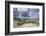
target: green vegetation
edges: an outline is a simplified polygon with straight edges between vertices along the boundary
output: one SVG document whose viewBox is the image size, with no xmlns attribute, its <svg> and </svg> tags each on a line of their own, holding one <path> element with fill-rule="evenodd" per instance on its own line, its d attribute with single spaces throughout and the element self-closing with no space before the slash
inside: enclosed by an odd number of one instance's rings
<svg viewBox="0 0 46 36">
<path fill-rule="evenodd" d="M 25 19 L 14 18 L 14 21 L 15 19 L 18 26 L 24 24 L 30 23 L 34 24 L 34 23 L 39 25 L 39 21 L 37 21 Z"/>
</svg>

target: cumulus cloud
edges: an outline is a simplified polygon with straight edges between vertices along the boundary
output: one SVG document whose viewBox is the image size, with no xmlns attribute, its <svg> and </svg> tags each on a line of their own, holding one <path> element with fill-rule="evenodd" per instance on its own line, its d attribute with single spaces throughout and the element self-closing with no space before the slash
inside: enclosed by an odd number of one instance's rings
<svg viewBox="0 0 46 36">
<path fill-rule="evenodd" d="M 33 8 L 14 8 L 13 10 L 14 16 L 16 16 L 18 18 L 23 18 L 30 19 L 33 18 L 31 19 L 39 18 L 39 9 Z"/>
</svg>

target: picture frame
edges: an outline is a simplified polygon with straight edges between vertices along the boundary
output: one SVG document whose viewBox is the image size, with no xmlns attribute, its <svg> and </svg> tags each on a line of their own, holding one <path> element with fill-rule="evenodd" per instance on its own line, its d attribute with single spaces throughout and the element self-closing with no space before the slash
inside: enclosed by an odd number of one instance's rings
<svg viewBox="0 0 46 36">
<path fill-rule="evenodd" d="M 5 1 L 5 35 L 18 35 L 18 34 L 35 34 L 35 33 L 44 33 L 45 30 L 45 27 L 44 26 L 45 26 L 45 4 L 44 3 L 39 3 L 39 2 L 20 2 L 20 1 Z M 38 28 L 33 26 L 33 28 L 32 27 L 26 27 L 25 25 L 24 28 L 22 26 L 18 26 L 16 27 L 16 24 L 15 27 L 13 26 L 15 22 L 13 22 L 14 17 L 13 19 L 14 15 L 16 12 L 14 13 L 14 11 L 16 11 L 17 8 L 17 11 L 19 11 L 19 14 L 20 12 L 27 12 L 28 9 L 30 9 L 30 11 L 32 11 L 34 13 L 35 12 L 35 14 L 40 15 L 40 23 L 39 26 L 41 25 L 41 27 Z M 31 12 L 30 15 L 23 15 L 23 17 L 24 19 L 23 20 L 24 22 L 23 23 L 25 23 L 25 21 L 24 20 L 26 20 L 26 17 L 28 20 L 31 20 L 31 19 L 28 19 L 29 16 L 31 16 Z M 20 23 L 20 21 L 19 20 L 17 20 L 17 23 L 18 23 L 18 21 L 19 21 L 19 23 Z M 39 13 L 39 10 L 40 10 L 40 13 Z M 13 29 L 13 28 L 16 28 L 16 29 Z M 15 16 L 17 17 L 16 15 Z M 27 8 L 27 7 L 29 7 Z M 32 9 L 32 8 L 34 8 Z M 41 17 L 41 16 L 43 16 Z M 32 17 L 32 18 L 34 18 Z M 29 24 L 29 22 L 28 23 Z M 36 23 L 35 24 L 36 25 Z M 41 23 L 43 23 L 41 24 Z M 29 11 L 28 11 L 29 12 Z M 37 12 L 36 11 L 37 11 Z M 12 12 L 12 13 L 11 12 Z M 34 16 L 34 15 L 33 16 Z M 19 17 L 19 16 L 18 16 Z M 24 16 L 25 16 L 25 17 Z M 36 17 L 36 16 L 35 16 Z M 31 18 L 31 17 L 30 17 Z M 15 18 L 16 19 L 16 18 Z M 18 18 L 17 18 L 18 19 Z M 21 18 L 22 19 L 22 18 Z M 16 21 L 16 20 L 15 20 Z M 21 22 L 22 22 L 22 21 Z M 32 21 L 31 21 L 32 22 Z M 39 22 L 39 21 L 38 21 Z M 34 22 L 33 23 L 34 23 Z M 20 25 L 20 24 L 19 24 Z M 34 24 L 33 25 L 34 25 Z M 12 25 L 12 26 L 11 26 Z M 32 25 L 31 26 L 32 26 Z M 38 26 L 38 25 L 37 25 Z M 22 28 L 21 28 L 22 27 Z"/>
</svg>

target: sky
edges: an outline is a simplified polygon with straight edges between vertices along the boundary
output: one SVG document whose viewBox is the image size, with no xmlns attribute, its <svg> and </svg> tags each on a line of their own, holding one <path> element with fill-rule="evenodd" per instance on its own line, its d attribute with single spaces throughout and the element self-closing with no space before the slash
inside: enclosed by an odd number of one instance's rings
<svg viewBox="0 0 46 36">
<path fill-rule="evenodd" d="M 39 16 L 39 9 L 37 8 L 13 8 L 13 12 L 15 17 L 18 18 L 25 19 L 23 18 L 28 19 L 36 19 L 37 18 L 38 20 Z"/>
</svg>

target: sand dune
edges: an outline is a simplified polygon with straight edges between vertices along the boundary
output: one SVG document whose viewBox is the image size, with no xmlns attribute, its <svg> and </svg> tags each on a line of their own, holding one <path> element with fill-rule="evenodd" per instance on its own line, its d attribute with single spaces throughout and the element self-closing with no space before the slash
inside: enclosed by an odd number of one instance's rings
<svg viewBox="0 0 46 36">
<path fill-rule="evenodd" d="M 24 24 L 19 26 L 15 26 L 18 28 L 18 27 L 22 28 L 27 27 L 38 27 L 38 24 L 27 23 L 29 24 Z"/>
</svg>

